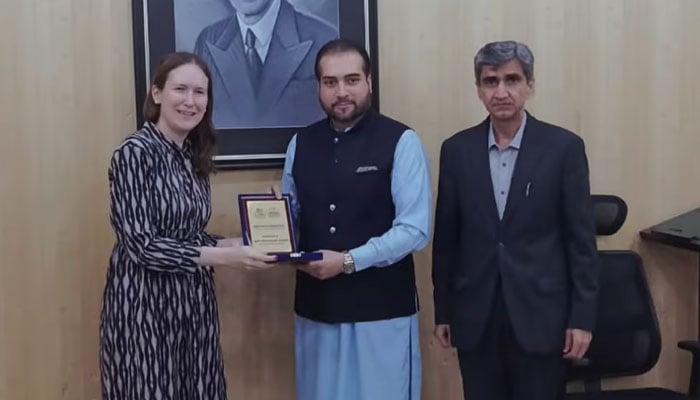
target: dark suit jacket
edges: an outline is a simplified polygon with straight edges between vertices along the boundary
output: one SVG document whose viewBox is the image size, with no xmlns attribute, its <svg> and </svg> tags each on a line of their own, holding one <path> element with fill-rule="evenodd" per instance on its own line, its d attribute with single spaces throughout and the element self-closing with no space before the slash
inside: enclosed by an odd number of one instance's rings
<svg viewBox="0 0 700 400">
<path fill-rule="evenodd" d="M 563 350 L 566 327 L 592 330 L 594 326 L 598 285 L 597 259 L 594 221 L 589 187 L 588 168 L 583 141 L 570 131 L 542 122 L 529 115 L 514 170 L 503 220 L 499 221 L 492 185 L 487 144 L 489 119 L 446 140 L 442 145 L 433 249 L 433 275 L 436 324 L 450 324 L 453 346 L 468 350 L 478 345 L 493 307 L 500 277 L 502 293 L 517 340 L 524 349 L 534 354 L 551 354 Z"/>
<path fill-rule="evenodd" d="M 315 56 L 324 44 L 338 36 L 335 29 L 322 21 L 298 12 L 287 1 L 282 0 L 266 59 L 264 63 L 259 89 L 256 93 L 251 82 L 246 60 L 244 43 L 236 16 L 229 17 L 203 29 L 196 42 L 195 52 L 207 62 L 212 74 L 214 101 L 214 123 L 217 128 L 280 127 L 304 126 L 322 118 L 324 114 L 318 100 L 318 86 L 314 73 Z"/>
</svg>

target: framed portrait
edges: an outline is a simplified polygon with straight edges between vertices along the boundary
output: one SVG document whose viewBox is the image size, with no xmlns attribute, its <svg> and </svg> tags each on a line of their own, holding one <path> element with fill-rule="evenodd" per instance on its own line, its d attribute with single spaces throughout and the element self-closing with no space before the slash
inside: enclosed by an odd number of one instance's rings
<svg viewBox="0 0 700 400">
<path fill-rule="evenodd" d="M 139 126 L 144 123 L 141 111 L 151 80 L 151 75 L 164 55 L 177 51 L 195 52 L 208 64 L 212 78 L 213 104 L 213 119 L 217 134 L 218 153 L 215 157 L 216 166 L 223 169 L 279 167 L 283 165 L 287 144 L 298 129 L 326 117 L 318 99 L 318 84 L 315 74 L 315 59 L 319 49 L 328 41 L 340 37 L 364 45 L 372 60 L 373 108 L 379 109 L 377 39 L 377 0 L 132 0 L 136 105 Z"/>
</svg>

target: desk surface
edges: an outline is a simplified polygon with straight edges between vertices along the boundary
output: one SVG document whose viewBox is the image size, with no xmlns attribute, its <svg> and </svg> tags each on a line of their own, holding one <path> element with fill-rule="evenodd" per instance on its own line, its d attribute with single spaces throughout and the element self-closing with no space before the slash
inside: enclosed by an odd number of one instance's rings
<svg viewBox="0 0 700 400">
<path fill-rule="evenodd" d="M 700 208 L 697 208 L 656 225 L 640 231 L 640 236 L 644 239 L 650 240 L 681 248 L 688 249 L 700 252 Z"/>
<path fill-rule="evenodd" d="M 646 240 L 653 241 L 677 247 L 696 251 L 700 252 L 700 240 L 695 239 L 693 240 L 689 240 L 685 238 L 658 233 L 653 231 L 652 228 L 648 228 L 639 232 L 641 237 Z"/>
</svg>

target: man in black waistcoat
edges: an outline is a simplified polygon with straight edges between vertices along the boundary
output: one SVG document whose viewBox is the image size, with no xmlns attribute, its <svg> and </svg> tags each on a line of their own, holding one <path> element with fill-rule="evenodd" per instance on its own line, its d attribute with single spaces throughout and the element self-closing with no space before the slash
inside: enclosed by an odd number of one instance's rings
<svg viewBox="0 0 700 400">
<path fill-rule="evenodd" d="M 340 400 L 419 399 L 421 390 L 421 363 L 418 333 L 418 306 L 412 253 L 425 247 L 429 241 L 431 220 L 431 189 L 427 156 L 417 134 L 405 125 L 371 110 L 371 91 L 370 60 L 364 48 L 345 40 L 336 40 L 328 43 L 318 52 L 315 69 L 318 81 L 320 102 L 328 117 L 301 130 L 289 143 L 282 181 L 283 192 L 293 194 L 300 249 L 304 251 L 322 251 L 323 260 L 299 267 L 296 276 L 295 306 L 296 318 L 296 365 L 298 398 L 305 400 Z"/>
<path fill-rule="evenodd" d="M 474 61 L 477 92 L 490 116 L 478 125 L 456 134 L 442 143 L 433 253 L 433 271 L 436 336 L 444 347 L 457 347 L 465 397 L 470 400 L 553 400 L 557 397 L 563 373 L 563 358 L 581 358 L 587 351 L 595 321 L 598 285 L 595 234 L 587 162 L 583 141 L 570 131 L 538 120 L 525 111 L 525 103 L 534 90 L 534 56 L 524 44 L 509 41 L 486 44 L 477 54 Z"/>
</svg>

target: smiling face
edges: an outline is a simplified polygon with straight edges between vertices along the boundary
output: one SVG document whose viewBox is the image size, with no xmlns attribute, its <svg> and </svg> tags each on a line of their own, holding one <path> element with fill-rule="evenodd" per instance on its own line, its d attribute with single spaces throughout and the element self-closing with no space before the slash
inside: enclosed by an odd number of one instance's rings
<svg viewBox="0 0 700 400">
<path fill-rule="evenodd" d="M 186 63 L 170 71 L 162 89 L 154 85 L 151 90 L 154 103 L 160 106 L 160 114 L 156 124 L 161 131 L 179 137 L 184 137 L 201 122 L 207 109 L 208 99 L 208 79 L 202 69 L 194 63 Z"/>
<path fill-rule="evenodd" d="M 364 73 L 364 61 L 361 55 L 353 51 L 331 53 L 323 56 L 319 62 L 319 96 L 322 107 L 332 122 L 335 129 L 341 131 L 353 126 L 369 109 L 371 105 L 371 76 Z"/>
<path fill-rule="evenodd" d="M 518 120 L 522 120 L 525 104 L 534 91 L 534 80 L 527 80 L 520 62 L 516 60 L 513 60 L 499 67 L 485 65 L 481 71 L 481 74 L 477 83 L 477 88 L 479 97 L 488 111 L 493 120 L 504 122 Z"/>
</svg>

